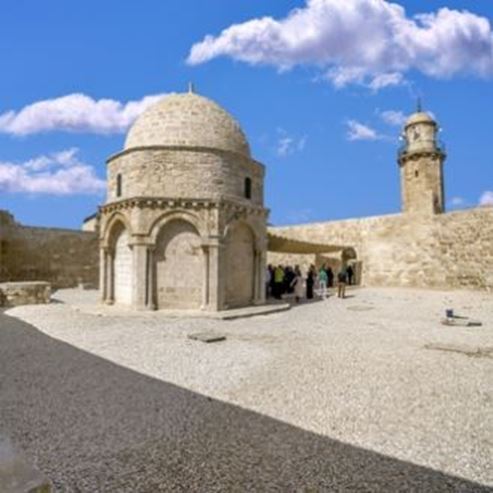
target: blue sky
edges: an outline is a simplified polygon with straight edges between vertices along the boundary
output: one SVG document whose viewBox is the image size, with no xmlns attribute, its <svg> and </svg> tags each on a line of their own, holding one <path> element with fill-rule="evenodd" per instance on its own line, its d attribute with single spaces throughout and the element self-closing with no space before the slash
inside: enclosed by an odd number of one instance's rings
<svg viewBox="0 0 493 493">
<path fill-rule="evenodd" d="M 184 91 L 192 80 L 198 92 L 219 102 L 239 120 L 249 139 L 255 158 L 266 165 L 266 204 L 271 210 L 270 223 L 285 224 L 394 213 L 400 208 L 399 174 L 396 158 L 401 118 L 414 110 L 418 94 L 439 121 L 449 154 L 445 167 L 448 209 L 493 202 L 493 155 L 490 144 L 493 125 L 493 2 L 489 0 L 460 1 L 440 0 L 387 2 L 383 0 L 275 0 L 146 0 L 65 1 L 4 0 L 0 26 L 0 208 L 11 210 L 22 224 L 77 228 L 104 200 L 105 159 L 121 149 L 128 126 L 155 95 Z"/>
</svg>

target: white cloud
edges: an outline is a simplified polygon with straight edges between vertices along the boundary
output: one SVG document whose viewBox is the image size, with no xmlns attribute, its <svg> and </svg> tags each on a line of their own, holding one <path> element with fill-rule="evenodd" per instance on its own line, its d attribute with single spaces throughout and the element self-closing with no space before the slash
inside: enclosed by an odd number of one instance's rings
<svg viewBox="0 0 493 493">
<path fill-rule="evenodd" d="M 464 198 L 457 196 L 450 198 L 450 205 L 453 207 L 458 207 L 463 206 L 466 204 L 466 200 L 465 202 Z"/>
<path fill-rule="evenodd" d="M 349 141 L 362 141 L 360 140 L 372 141 L 381 140 L 383 137 L 374 129 L 355 120 L 350 120 L 346 122 L 347 126 L 347 132 L 346 136 Z"/>
<path fill-rule="evenodd" d="M 486 191 L 484 192 L 483 192 L 480 198 L 479 203 L 480 206 L 493 206 L 493 191 Z"/>
<path fill-rule="evenodd" d="M 396 72 L 389 73 L 383 73 L 375 76 L 368 84 L 369 88 L 376 92 L 383 88 L 402 85 L 404 81 L 404 77 L 402 73 Z"/>
<path fill-rule="evenodd" d="M 304 150 L 306 144 L 307 138 L 306 136 L 299 138 L 288 135 L 286 131 L 282 129 L 277 129 L 279 136 L 276 147 L 276 154 L 281 157 L 285 157 Z"/>
<path fill-rule="evenodd" d="M 312 209 L 306 208 L 305 209 L 295 210 L 290 212 L 287 216 L 287 222 L 293 224 L 305 223 L 310 221 L 313 218 L 314 212 Z"/>
<path fill-rule="evenodd" d="M 0 192 L 61 195 L 96 194 L 103 192 L 106 187 L 105 181 L 97 177 L 93 167 L 80 161 L 78 157 L 78 149 L 74 148 L 60 152 L 37 157 L 23 163 L 5 162 L 0 161 Z"/>
<path fill-rule="evenodd" d="M 390 125 L 402 127 L 407 119 L 406 115 L 400 111 L 390 110 L 379 112 L 379 115 L 384 122 Z"/>
<path fill-rule="evenodd" d="M 123 103 L 112 99 L 104 99 L 96 100 L 84 94 L 71 94 L 63 97 L 35 102 L 17 111 L 8 111 L 0 114 L 0 133 L 22 136 L 26 135 L 52 131 L 83 132 L 99 134 L 105 134 L 124 133 L 140 114 L 148 107 L 162 98 L 164 94 L 147 96 L 140 100 Z"/>
<path fill-rule="evenodd" d="M 258 18 L 226 28 L 217 36 L 209 35 L 191 47 L 187 62 L 192 65 L 200 64 L 224 55 L 254 65 L 272 65 L 281 70 L 286 70 L 298 65 L 313 65 L 323 70 L 336 87 L 343 87 L 350 83 L 365 84 L 374 90 L 403 83 L 405 72 L 415 69 L 429 76 L 440 78 L 461 74 L 489 77 L 493 76 L 493 33 L 489 20 L 471 12 L 442 8 L 434 12 L 408 17 L 402 5 L 384 0 L 306 0 L 306 6 L 290 11 L 286 17 L 278 20 L 271 17 Z"/>
</svg>

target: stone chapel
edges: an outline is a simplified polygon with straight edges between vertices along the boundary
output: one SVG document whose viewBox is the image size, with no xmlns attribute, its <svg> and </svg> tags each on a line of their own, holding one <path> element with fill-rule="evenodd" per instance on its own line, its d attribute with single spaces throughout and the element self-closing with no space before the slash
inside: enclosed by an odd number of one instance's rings
<svg viewBox="0 0 493 493">
<path fill-rule="evenodd" d="M 266 210 L 264 206 L 264 166 L 252 158 L 247 140 L 238 123 L 216 103 L 191 91 L 187 93 L 173 94 L 165 97 L 143 113 L 129 130 L 123 150 L 107 160 L 108 189 L 106 203 L 100 207 L 100 287 L 103 301 L 145 310 L 162 309 L 182 309 L 215 311 L 263 303 L 265 299 L 264 281 L 267 243 Z"/>
</svg>

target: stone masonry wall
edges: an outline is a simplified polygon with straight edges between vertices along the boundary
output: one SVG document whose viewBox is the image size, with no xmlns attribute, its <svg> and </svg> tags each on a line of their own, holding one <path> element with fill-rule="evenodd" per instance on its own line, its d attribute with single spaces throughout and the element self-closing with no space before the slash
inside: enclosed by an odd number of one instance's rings
<svg viewBox="0 0 493 493">
<path fill-rule="evenodd" d="M 98 237 L 96 233 L 73 230 L 22 226 L 15 223 L 8 228 L 0 229 L 0 243 L 2 247 L 2 254 L 0 258 L 0 281 L 46 281 L 51 283 L 53 288 L 68 287 L 76 286 L 80 281 L 97 287 L 99 266 Z"/>
<path fill-rule="evenodd" d="M 248 201 L 256 205 L 263 205 L 263 185 L 264 167 L 254 161 L 239 155 L 222 151 L 152 148 L 126 151 L 108 160 L 108 195 L 107 202 L 139 196 L 154 197 L 199 198 L 222 198 L 244 199 L 244 188 L 245 178 L 250 178 L 252 182 L 252 198 Z M 116 196 L 118 173 L 122 178 L 122 197 Z"/>
<path fill-rule="evenodd" d="M 389 286 L 406 286 L 436 288 L 464 288 L 493 289 L 493 208 L 478 208 L 437 215 L 403 214 L 296 226 L 271 228 L 272 233 L 296 239 L 318 243 L 338 244 L 355 248 L 358 258 L 362 263 L 362 282 L 366 285 Z"/>
</svg>

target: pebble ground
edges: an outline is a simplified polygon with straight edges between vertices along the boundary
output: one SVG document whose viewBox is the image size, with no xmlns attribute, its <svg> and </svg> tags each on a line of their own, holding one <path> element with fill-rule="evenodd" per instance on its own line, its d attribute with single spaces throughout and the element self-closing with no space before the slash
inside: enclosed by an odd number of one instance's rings
<svg viewBox="0 0 493 493">
<path fill-rule="evenodd" d="M 53 482 L 58 492 L 262 491 L 313 492 L 338 491 L 493 491 L 493 297 L 489 293 L 428 291 L 405 289 L 356 289 L 344 300 L 335 299 L 296 306 L 288 312 L 231 321 L 200 319 L 169 319 L 158 313 L 135 313 L 95 307 L 97 293 L 78 290 L 59 290 L 52 305 L 17 307 L 0 316 L 0 427 Z M 482 327 L 446 327 L 439 323 L 447 308 L 482 321 Z M 188 334 L 210 330 L 228 336 L 225 342 L 206 344 L 186 338 Z"/>
</svg>

